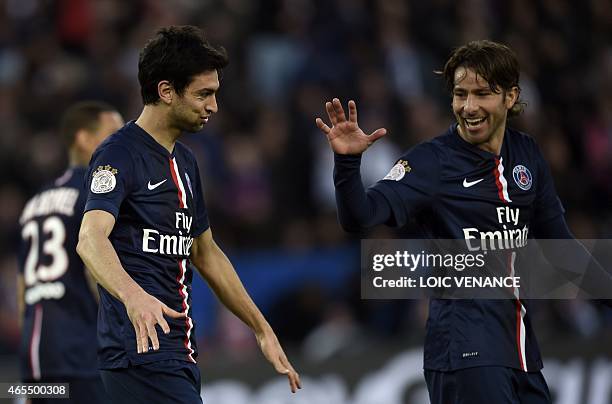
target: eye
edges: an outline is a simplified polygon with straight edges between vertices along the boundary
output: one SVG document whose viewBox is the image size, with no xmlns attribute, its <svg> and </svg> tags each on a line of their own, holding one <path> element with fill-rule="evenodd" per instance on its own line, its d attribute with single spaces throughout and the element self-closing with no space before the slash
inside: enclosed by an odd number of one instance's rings
<svg viewBox="0 0 612 404">
<path fill-rule="evenodd" d="M 200 92 L 196 93 L 196 98 L 199 100 L 203 100 L 209 97 L 212 93 L 211 91 L 203 91 L 205 92 Z"/>
</svg>

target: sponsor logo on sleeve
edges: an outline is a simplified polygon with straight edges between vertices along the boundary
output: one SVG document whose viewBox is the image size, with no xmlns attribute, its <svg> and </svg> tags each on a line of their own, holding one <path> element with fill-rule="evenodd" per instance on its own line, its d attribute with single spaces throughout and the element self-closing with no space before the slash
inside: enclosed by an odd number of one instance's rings
<svg viewBox="0 0 612 404">
<path fill-rule="evenodd" d="M 91 192 L 98 194 L 111 192 L 115 188 L 116 184 L 116 178 L 115 176 L 118 172 L 118 170 L 113 168 L 109 165 L 104 166 L 98 166 L 94 172 L 92 177 L 91 188 L 90 186 Z"/>
<path fill-rule="evenodd" d="M 403 160 L 399 160 L 391 169 L 387 175 L 382 179 L 387 180 L 392 180 L 399 181 L 403 178 L 405 174 L 410 172 L 411 168 L 407 161 Z"/>
</svg>

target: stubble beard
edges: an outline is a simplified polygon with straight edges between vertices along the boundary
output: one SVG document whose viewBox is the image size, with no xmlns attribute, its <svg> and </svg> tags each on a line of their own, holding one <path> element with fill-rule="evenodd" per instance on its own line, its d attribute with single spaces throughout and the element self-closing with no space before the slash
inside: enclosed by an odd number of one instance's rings
<svg viewBox="0 0 612 404">
<path fill-rule="evenodd" d="M 175 111 L 171 117 L 172 126 L 178 128 L 181 132 L 185 132 L 194 133 L 199 131 L 204 127 L 200 120 L 196 121 L 192 120 L 189 113 L 182 113 L 179 111 Z"/>
</svg>

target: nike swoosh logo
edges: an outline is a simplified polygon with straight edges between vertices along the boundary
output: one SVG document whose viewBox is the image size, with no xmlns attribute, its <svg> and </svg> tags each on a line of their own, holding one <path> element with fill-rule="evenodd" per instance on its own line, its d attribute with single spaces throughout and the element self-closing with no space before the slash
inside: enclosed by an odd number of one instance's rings
<svg viewBox="0 0 612 404">
<path fill-rule="evenodd" d="M 147 186 L 149 190 L 153 190 L 160 186 L 161 185 L 168 180 L 166 179 L 163 180 L 157 183 L 153 184 L 149 181 L 147 185 Z"/>
<path fill-rule="evenodd" d="M 481 179 L 469 182 L 465 178 L 463 182 L 463 187 L 468 188 L 484 180 L 482 177 Z"/>
</svg>

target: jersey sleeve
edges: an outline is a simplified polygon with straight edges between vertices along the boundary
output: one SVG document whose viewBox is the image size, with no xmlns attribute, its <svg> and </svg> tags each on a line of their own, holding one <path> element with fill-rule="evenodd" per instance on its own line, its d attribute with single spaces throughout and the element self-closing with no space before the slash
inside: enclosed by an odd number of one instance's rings
<svg viewBox="0 0 612 404">
<path fill-rule="evenodd" d="M 432 202 L 439 188 L 440 180 L 440 165 L 439 158 L 432 145 L 428 143 L 423 143 L 414 147 L 399 159 L 386 176 L 369 189 L 383 195 L 387 200 L 392 211 L 393 218 L 389 224 L 399 227 L 404 226 L 415 211 Z"/>
<path fill-rule="evenodd" d="M 558 216 L 563 215 L 565 211 L 555 189 L 554 182 L 550 170 L 539 149 L 536 144 L 537 162 L 537 183 L 534 218 L 537 225 L 548 221 Z"/>
<path fill-rule="evenodd" d="M 87 174 L 86 190 L 87 196 L 84 212 L 92 210 L 102 210 L 110 213 L 117 218 L 121 204 L 126 197 L 130 192 L 133 186 L 131 179 L 134 177 L 134 165 L 129 152 L 125 147 L 118 145 L 107 145 L 102 148 L 97 150 L 92 158 Z"/>
<path fill-rule="evenodd" d="M 380 224 L 388 222 L 391 215 L 391 210 L 386 199 L 379 193 L 372 191 L 366 191 L 361 180 L 360 171 L 361 155 L 340 155 L 334 154 L 334 182 L 339 221 L 343 229 L 349 232 L 357 232 L 374 226 Z"/>
<path fill-rule="evenodd" d="M 210 226 L 205 202 L 203 189 L 201 181 L 197 162 L 194 157 L 193 161 L 194 173 L 194 193 L 193 197 L 195 209 L 194 226 L 194 230 L 193 237 L 197 237 L 207 230 Z"/>
</svg>

